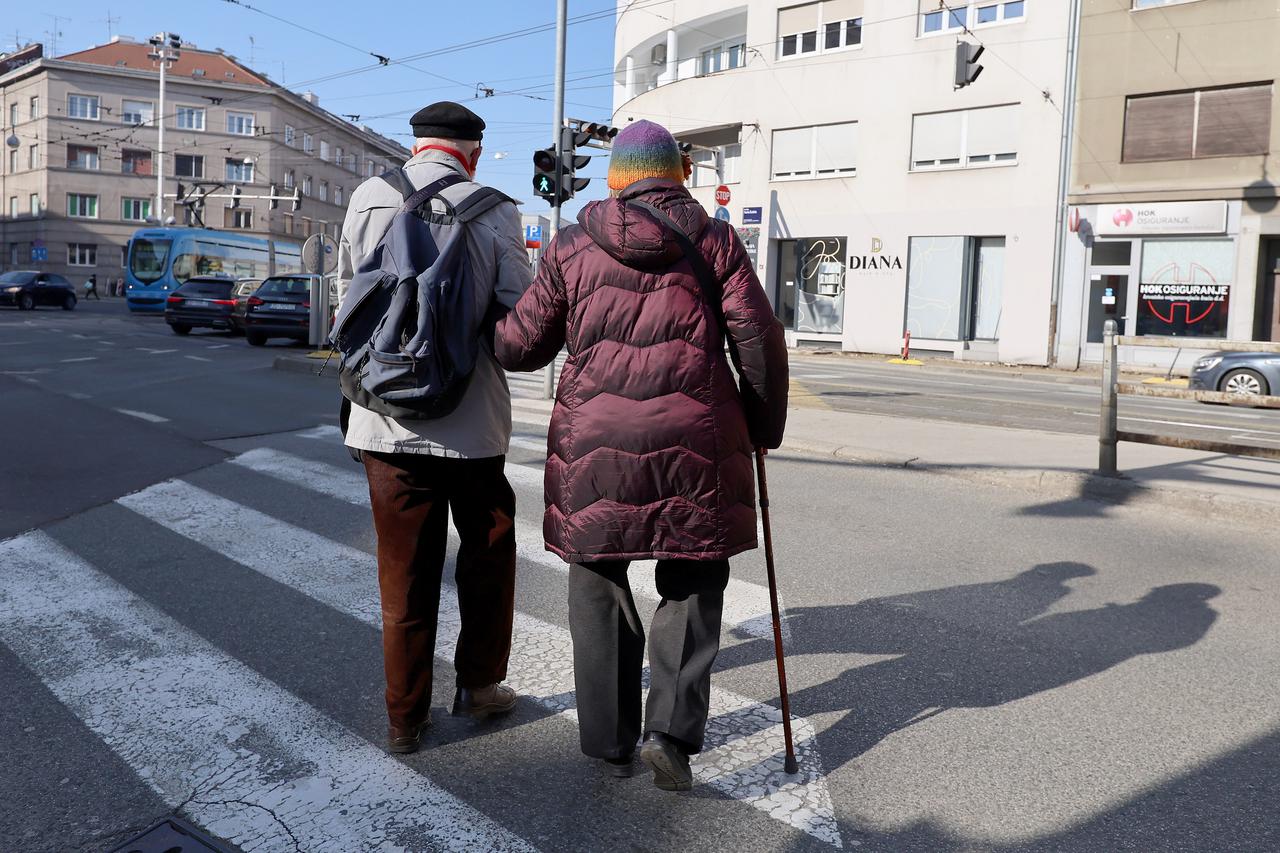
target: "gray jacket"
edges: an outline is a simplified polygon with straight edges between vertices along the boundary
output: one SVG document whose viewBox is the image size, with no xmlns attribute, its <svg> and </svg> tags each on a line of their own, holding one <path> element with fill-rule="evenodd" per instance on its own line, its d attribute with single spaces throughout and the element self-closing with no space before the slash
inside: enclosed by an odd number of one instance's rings
<svg viewBox="0 0 1280 853">
<path fill-rule="evenodd" d="M 393 419 L 353 405 L 345 444 L 353 448 L 390 453 L 416 453 L 466 458 L 483 458 L 507 454 L 511 433 L 510 394 L 505 375 L 484 345 L 469 386 L 458 408 L 447 417 L 431 420 Z M 532 276 L 518 211 L 513 204 L 502 204 L 475 219 L 468 230 L 468 248 L 476 285 L 476 318 L 482 318 L 493 299 L 511 309 L 530 284 Z M 352 195 L 343 227 L 339 253 L 338 288 L 341 301 L 355 270 L 376 247 L 403 201 L 401 194 L 377 176 L 362 183 Z M 428 149 L 409 160 L 402 169 L 414 186 L 420 188 L 454 171 L 467 174 L 451 155 Z M 447 188 L 440 194 L 447 202 L 458 203 L 480 186 L 467 180 Z"/>
</svg>

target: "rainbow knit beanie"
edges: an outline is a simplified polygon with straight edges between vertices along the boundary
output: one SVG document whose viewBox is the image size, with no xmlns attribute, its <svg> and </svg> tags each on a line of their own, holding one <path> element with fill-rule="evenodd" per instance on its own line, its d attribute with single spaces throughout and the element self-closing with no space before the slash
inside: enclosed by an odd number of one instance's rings
<svg viewBox="0 0 1280 853">
<path fill-rule="evenodd" d="M 638 181 L 648 178 L 667 178 L 683 183 L 684 173 L 680 151 L 674 137 L 662 126 L 646 120 L 639 120 L 621 130 L 613 140 L 607 179 L 609 190 L 621 190 Z"/>
</svg>

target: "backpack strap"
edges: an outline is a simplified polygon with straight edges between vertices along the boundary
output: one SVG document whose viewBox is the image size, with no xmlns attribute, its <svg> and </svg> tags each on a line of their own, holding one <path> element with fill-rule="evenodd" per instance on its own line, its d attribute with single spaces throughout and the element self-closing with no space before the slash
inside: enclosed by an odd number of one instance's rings
<svg viewBox="0 0 1280 853">
<path fill-rule="evenodd" d="M 516 204 L 515 200 L 495 188 L 489 187 L 481 187 L 454 206 L 454 215 L 457 220 L 463 222 L 471 222 L 490 210 L 505 202 Z"/>
<path fill-rule="evenodd" d="M 394 168 L 386 171 L 379 176 L 381 179 L 402 195 L 402 199 L 408 200 L 417 189 L 409 180 L 404 173 L 402 168 Z"/>
<path fill-rule="evenodd" d="M 439 179 L 418 189 L 406 198 L 401 208 L 402 213 L 412 212 L 447 188 L 468 180 L 455 172 L 451 172 Z"/>
<path fill-rule="evenodd" d="M 629 200 L 623 203 L 634 208 L 642 208 L 655 218 L 671 232 L 691 266 L 702 290 L 704 298 L 716 321 L 717 328 L 721 335 L 725 334 L 726 326 L 721 301 L 721 295 L 710 266 L 701 252 L 679 226 L 664 212 L 655 206 L 646 202 L 637 200 Z"/>
</svg>

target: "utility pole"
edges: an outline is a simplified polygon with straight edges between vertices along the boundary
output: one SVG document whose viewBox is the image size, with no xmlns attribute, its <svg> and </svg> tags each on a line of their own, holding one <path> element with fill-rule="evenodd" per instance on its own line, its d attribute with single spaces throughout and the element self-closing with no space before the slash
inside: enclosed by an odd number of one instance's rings
<svg viewBox="0 0 1280 853">
<path fill-rule="evenodd" d="M 1052 272 L 1048 364 L 1053 365 L 1058 363 L 1061 300 L 1065 273 L 1067 196 L 1069 191 L 1076 109 L 1076 99 L 1080 36 L 1081 0 L 1070 0 L 1065 80 L 1062 110 L 1063 118 L 1060 144 L 1058 185 L 1057 189 L 1053 263 Z M 1074 367 L 1079 368 L 1079 346 L 1073 357 Z"/>
<path fill-rule="evenodd" d="M 556 167 L 555 184 L 556 192 L 559 193 L 564 150 L 563 141 L 565 75 L 567 22 L 567 0 L 558 0 L 557 21 L 557 40 L 554 97 L 553 138 L 555 147 Z M 554 361 L 544 369 L 544 399 L 554 398 L 555 366 Z M 554 238 L 560 226 L 561 210 L 558 195 L 550 214 L 550 237 L 547 245 Z"/>
<path fill-rule="evenodd" d="M 148 56 L 154 61 L 159 61 L 159 94 L 157 111 L 155 115 L 158 131 L 158 137 L 155 168 L 156 178 L 156 189 L 154 201 L 154 215 L 158 224 L 164 225 L 164 159 L 165 93 L 167 67 L 179 58 L 181 40 L 179 35 L 162 32 L 151 38 L 150 43 L 153 47 Z"/>
</svg>

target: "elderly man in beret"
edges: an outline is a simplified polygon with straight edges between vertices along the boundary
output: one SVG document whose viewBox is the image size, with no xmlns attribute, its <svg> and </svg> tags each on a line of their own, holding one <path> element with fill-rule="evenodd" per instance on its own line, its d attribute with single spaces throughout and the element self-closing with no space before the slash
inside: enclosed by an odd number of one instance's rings
<svg viewBox="0 0 1280 853">
<path fill-rule="evenodd" d="M 512 428 L 509 387 L 488 346 L 484 346 L 462 401 L 450 415 L 432 420 L 399 420 L 352 405 L 345 427 L 345 442 L 366 469 L 377 536 L 390 752 L 414 752 L 429 721 L 439 603 L 450 513 L 459 538 L 455 576 L 460 622 L 455 658 L 456 686 L 452 712 L 478 719 L 511 711 L 517 698 L 504 684 L 511 642 L 516 554 L 514 527 L 515 497 L 503 471 Z M 339 255 L 339 292 L 377 247 L 407 195 L 454 172 L 466 180 L 447 186 L 431 204 L 441 213 L 473 193 L 485 122 L 460 104 L 442 101 L 419 110 L 410 121 L 416 140 L 411 158 L 402 167 L 365 181 L 352 195 L 344 223 Z M 476 218 L 467 228 L 467 245 L 474 282 L 491 290 L 477 299 L 489 307 L 489 333 L 494 318 L 514 306 L 532 279 L 516 204 L 504 202 Z"/>
</svg>

